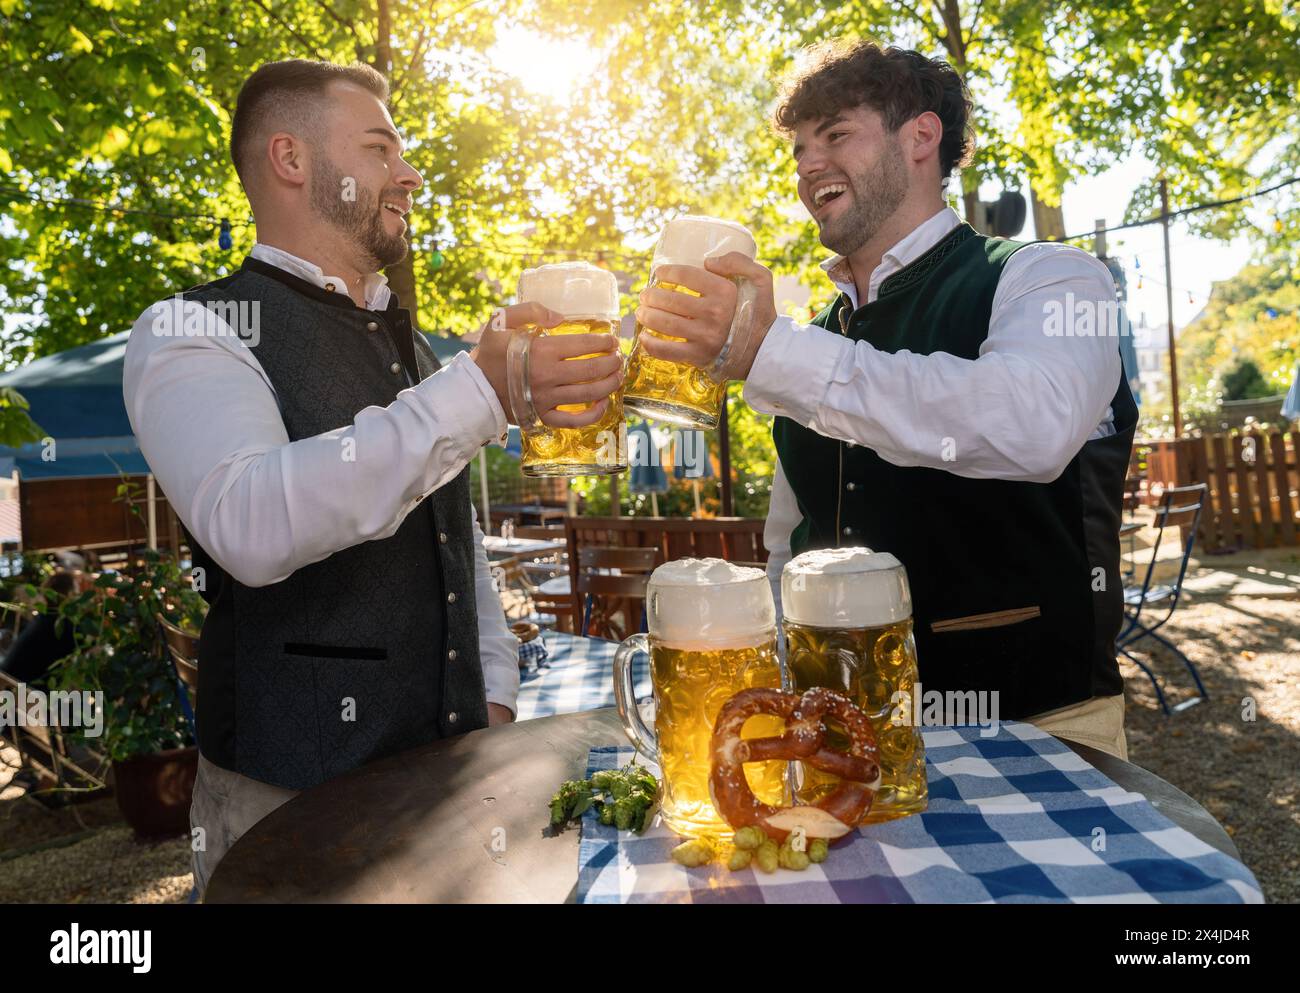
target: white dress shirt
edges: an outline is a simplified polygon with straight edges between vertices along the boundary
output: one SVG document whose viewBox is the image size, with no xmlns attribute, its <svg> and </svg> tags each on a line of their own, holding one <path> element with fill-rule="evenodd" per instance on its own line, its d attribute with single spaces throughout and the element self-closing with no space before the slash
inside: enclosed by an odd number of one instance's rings
<svg viewBox="0 0 1300 993">
<path fill-rule="evenodd" d="M 467 354 L 461 353 L 431 377 L 401 392 L 388 407 L 368 406 L 347 427 L 290 442 L 270 382 L 251 349 L 211 309 L 200 308 L 204 333 L 164 335 L 153 330 L 159 327 L 184 328 L 183 301 L 172 297 L 148 308 L 134 324 L 125 355 L 123 389 L 128 416 L 143 455 L 177 513 L 197 542 L 236 580 L 252 588 L 279 582 L 300 568 L 361 542 L 390 537 L 426 496 L 455 477 L 486 443 L 502 438 L 507 430 L 506 416 L 488 381 Z M 482 544 L 483 534 L 475 516 L 473 530 L 480 653 L 488 701 L 515 710 L 519 683 L 516 639 L 508 629 Z M 250 255 L 321 287 L 347 295 L 346 282 L 284 251 L 258 243 Z M 364 285 L 368 309 L 386 309 L 391 294 L 385 276 L 372 274 Z M 346 445 L 353 459 L 339 457 Z"/>
<path fill-rule="evenodd" d="M 1034 243 L 1017 250 L 1004 265 L 992 303 L 988 335 L 974 360 L 943 353 L 882 352 L 868 343 L 785 317 L 777 317 L 759 351 L 743 391 L 745 399 L 759 412 L 785 416 L 824 436 L 868 447 L 892 465 L 932 467 L 966 477 L 1048 483 L 1058 477 L 1087 440 L 1115 433 L 1110 405 L 1122 372 L 1112 308 L 1099 306 L 1094 336 L 1057 336 L 1046 333 L 1047 315 L 1055 303 L 1071 311 L 1082 301 L 1113 304 L 1117 290 L 1104 264 L 1077 248 L 1057 243 Z M 870 276 L 865 303 L 874 301 L 884 280 L 919 258 L 961 223 L 955 212 L 945 207 L 888 250 Z M 779 573 L 790 556 L 790 536 L 802 517 L 778 458 L 764 538 L 779 613 Z M 821 266 L 856 311 L 860 295 L 843 256 L 836 256 Z"/>
</svg>

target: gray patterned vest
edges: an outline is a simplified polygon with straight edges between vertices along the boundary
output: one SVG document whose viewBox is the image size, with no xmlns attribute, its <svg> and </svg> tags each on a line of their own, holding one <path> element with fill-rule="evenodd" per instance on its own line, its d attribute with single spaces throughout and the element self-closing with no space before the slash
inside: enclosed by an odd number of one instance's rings
<svg viewBox="0 0 1300 993">
<path fill-rule="evenodd" d="M 345 548 L 266 587 L 252 588 L 233 580 L 192 540 L 195 565 L 204 567 L 209 611 L 201 637 L 197 725 L 200 752 L 212 763 L 290 790 L 307 788 L 380 757 L 488 724 L 478 647 L 468 468 L 412 509 L 394 535 Z M 438 370 L 437 358 L 394 298 L 383 313 L 359 308 L 345 295 L 327 291 L 251 257 L 234 275 L 187 291 L 185 298 L 209 304 L 257 304 L 260 308 L 259 337 L 246 339 L 273 386 L 290 441 L 346 427 L 365 407 L 389 405 L 409 382 L 422 380 Z"/>
</svg>

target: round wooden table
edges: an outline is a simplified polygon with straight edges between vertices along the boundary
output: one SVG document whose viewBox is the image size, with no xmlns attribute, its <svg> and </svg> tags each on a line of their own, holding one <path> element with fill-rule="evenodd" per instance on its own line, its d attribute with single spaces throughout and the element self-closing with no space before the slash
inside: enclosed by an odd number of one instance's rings
<svg viewBox="0 0 1300 993">
<path fill-rule="evenodd" d="M 577 879 L 578 828 L 574 825 L 557 834 L 548 828 L 548 800 L 563 780 L 584 777 L 589 748 L 626 742 L 615 710 L 603 709 L 496 726 L 440 741 L 370 764 L 300 794 L 255 825 L 227 853 L 209 880 L 205 903 L 260 902 L 560 902 L 573 900 Z M 1205 843 L 1239 860 L 1237 848 L 1213 817 L 1186 794 L 1147 771 L 1086 746 L 1064 743 L 1121 787 L 1145 796 L 1161 813 Z"/>
</svg>

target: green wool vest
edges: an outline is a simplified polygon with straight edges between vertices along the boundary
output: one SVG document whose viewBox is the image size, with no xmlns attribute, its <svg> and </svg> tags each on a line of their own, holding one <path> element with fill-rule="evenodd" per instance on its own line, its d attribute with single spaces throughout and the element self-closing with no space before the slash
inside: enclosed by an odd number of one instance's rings
<svg viewBox="0 0 1300 993">
<path fill-rule="evenodd" d="M 1059 477 L 1048 484 L 962 477 L 937 468 L 891 465 L 870 449 L 826 437 L 783 417 L 776 417 L 772 435 L 802 516 L 791 538 L 792 551 L 858 545 L 894 553 L 905 566 L 912 592 L 919 673 L 924 690 L 997 692 L 1000 717 L 1014 720 L 1123 690 L 1113 647 L 1122 617 L 1119 531 L 1123 487 L 1136 423 L 1136 407 L 1121 374 L 1112 403 L 1115 435 L 1086 442 Z M 1003 267 L 1022 243 L 984 237 L 964 223 L 915 261 L 883 282 L 877 299 L 853 311 L 842 294 L 813 323 L 886 352 L 947 353 L 974 361 L 987 335 L 993 299 Z M 1025 431 L 1051 431 L 1052 424 L 1025 424 Z"/>
</svg>

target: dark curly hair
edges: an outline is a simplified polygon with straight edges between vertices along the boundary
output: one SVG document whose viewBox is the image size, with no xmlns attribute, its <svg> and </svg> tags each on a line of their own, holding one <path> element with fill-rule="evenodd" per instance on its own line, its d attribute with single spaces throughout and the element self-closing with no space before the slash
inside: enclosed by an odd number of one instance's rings
<svg viewBox="0 0 1300 993">
<path fill-rule="evenodd" d="M 939 153 L 940 174 L 945 180 L 957 166 L 964 164 L 974 144 L 969 121 L 972 100 L 961 77 L 948 62 L 927 57 L 915 51 L 877 45 L 869 41 L 830 40 L 810 47 L 792 72 L 784 77 L 772 123 L 778 132 L 789 137 L 799 123 L 826 118 L 850 108 L 865 105 L 880 113 L 887 129 L 893 133 L 906 122 L 929 110 L 938 115 L 943 131 Z"/>
</svg>

